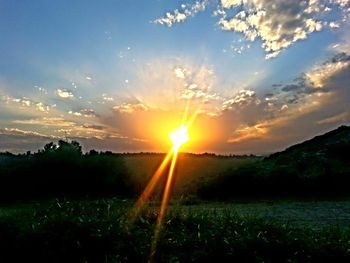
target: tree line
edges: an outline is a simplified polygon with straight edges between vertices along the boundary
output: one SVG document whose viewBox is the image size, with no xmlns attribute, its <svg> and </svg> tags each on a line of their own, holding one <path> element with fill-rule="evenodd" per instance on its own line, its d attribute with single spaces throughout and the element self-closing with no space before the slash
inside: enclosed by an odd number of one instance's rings
<svg viewBox="0 0 350 263">
<path fill-rule="evenodd" d="M 9 153 L 4 153 L 0 154 L 0 201 L 9 201 L 71 196 L 73 197 L 107 195 L 120 195 L 124 196 L 132 194 L 128 173 L 122 155 L 109 152 L 98 152 L 94 150 L 84 154 L 81 145 L 76 141 L 68 141 L 60 140 L 57 144 L 52 142 L 47 144 L 41 149 L 34 153 L 29 153 L 16 155 Z"/>
</svg>

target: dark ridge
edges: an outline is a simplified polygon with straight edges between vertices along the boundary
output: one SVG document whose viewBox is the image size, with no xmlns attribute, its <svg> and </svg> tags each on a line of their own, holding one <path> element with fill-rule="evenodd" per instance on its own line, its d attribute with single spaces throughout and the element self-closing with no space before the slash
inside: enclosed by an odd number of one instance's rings
<svg viewBox="0 0 350 263">
<path fill-rule="evenodd" d="M 266 159 L 271 159 L 282 156 L 282 155 L 287 154 L 293 151 L 306 150 L 312 150 L 314 151 L 318 149 L 320 150 L 324 149 L 325 146 L 333 145 L 341 143 L 350 143 L 350 127 L 348 126 L 342 125 L 336 129 L 328 132 L 322 135 L 315 136 L 315 137 L 309 140 L 307 140 L 303 142 L 289 147 L 283 151 L 271 154 L 271 155 L 265 158 Z"/>
<path fill-rule="evenodd" d="M 350 127 L 346 126 L 342 126 L 334 130 L 299 144 L 292 146 L 281 152 L 276 153 L 256 162 L 233 169 L 227 171 L 221 174 L 199 189 L 199 195 L 205 198 L 216 199 L 246 198 L 327 198 L 350 197 Z"/>
</svg>

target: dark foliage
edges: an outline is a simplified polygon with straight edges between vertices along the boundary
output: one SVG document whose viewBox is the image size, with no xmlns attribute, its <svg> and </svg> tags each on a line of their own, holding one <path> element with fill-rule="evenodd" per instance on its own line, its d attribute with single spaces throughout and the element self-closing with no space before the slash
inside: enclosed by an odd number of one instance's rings
<svg viewBox="0 0 350 263">
<path fill-rule="evenodd" d="M 23 155 L 1 154 L 0 159 L 0 201 L 6 201 L 36 199 L 52 197 L 59 197 L 72 196 L 81 197 L 103 195 L 129 195 L 131 187 L 129 184 L 126 168 L 122 156 L 110 153 L 100 153 L 93 151 L 87 154 L 83 154 L 80 144 L 76 141 L 68 142 L 60 140 L 58 144 L 50 143 L 44 146 L 44 148 L 33 154 L 29 153 Z"/>
<path fill-rule="evenodd" d="M 350 127 L 343 126 L 326 134 L 300 144 L 291 147 L 282 152 L 274 154 L 260 161 L 239 168 L 234 170 L 227 171 L 213 180 L 208 182 L 199 190 L 199 194 L 205 198 L 223 199 L 232 198 L 249 198 L 306 197 L 339 197 L 350 196 Z"/>
</svg>

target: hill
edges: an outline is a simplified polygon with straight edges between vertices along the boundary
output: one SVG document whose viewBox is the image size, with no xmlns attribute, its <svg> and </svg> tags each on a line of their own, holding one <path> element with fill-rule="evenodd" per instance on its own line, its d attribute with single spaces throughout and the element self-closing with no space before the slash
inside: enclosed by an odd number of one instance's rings
<svg viewBox="0 0 350 263">
<path fill-rule="evenodd" d="M 299 144 L 290 147 L 283 151 L 271 155 L 258 162 L 224 172 L 220 176 L 204 186 L 200 189 L 200 193 L 203 197 L 212 198 L 253 197 L 305 197 L 320 196 L 325 197 L 346 196 L 350 196 L 350 190 L 348 186 L 350 182 L 350 127 L 344 126 L 339 127 L 339 128 Z"/>
<path fill-rule="evenodd" d="M 301 162 L 304 160 L 314 160 L 316 159 L 321 160 L 325 160 L 337 158 L 343 158 L 348 151 L 350 142 L 350 127 L 346 126 L 340 126 L 340 127 L 323 135 L 317 136 L 310 140 L 292 146 L 281 152 L 275 153 L 266 158 L 266 160 L 279 162 L 280 163 L 284 163 L 287 161 L 293 160 L 295 162 Z"/>
</svg>

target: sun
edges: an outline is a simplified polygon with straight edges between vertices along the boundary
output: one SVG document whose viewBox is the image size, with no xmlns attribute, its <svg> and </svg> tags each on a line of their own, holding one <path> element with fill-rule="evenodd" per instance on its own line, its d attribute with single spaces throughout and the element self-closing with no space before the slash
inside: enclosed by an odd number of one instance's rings
<svg viewBox="0 0 350 263">
<path fill-rule="evenodd" d="M 187 116 L 188 107 L 187 105 L 184 115 L 183 121 L 180 127 L 172 131 L 169 135 L 170 139 L 173 144 L 173 146 L 166 155 L 162 162 L 152 177 L 136 203 L 130 214 L 129 218 L 129 222 L 134 222 L 139 214 L 142 208 L 149 199 L 156 186 L 161 178 L 165 171 L 168 171 L 166 182 L 164 189 L 156 225 L 154 235 L 152 239 L 150 261 L 151 263 L 155 252 L 161 229 L 163 221 L 167 208 L 169 204 L 170 196 L 173 184 L 175 169 L 178 157 L 180 147 L 190 139 L 189 137 L 188 130 L 198 113 L 195 113 L 190 119 L 190 121 L 186 122 Z"/>
<path fill-rule="evenodd" d="M 174 148 L 175 151 L 179 151 L 177 150 L 185 143 L 189 140 L 188 131 L 187 127 L 186 126 L 182 124 L 180 127 L 171 132 L 169 136 L 171 141 L 172 141 Z"/>
</svg>

